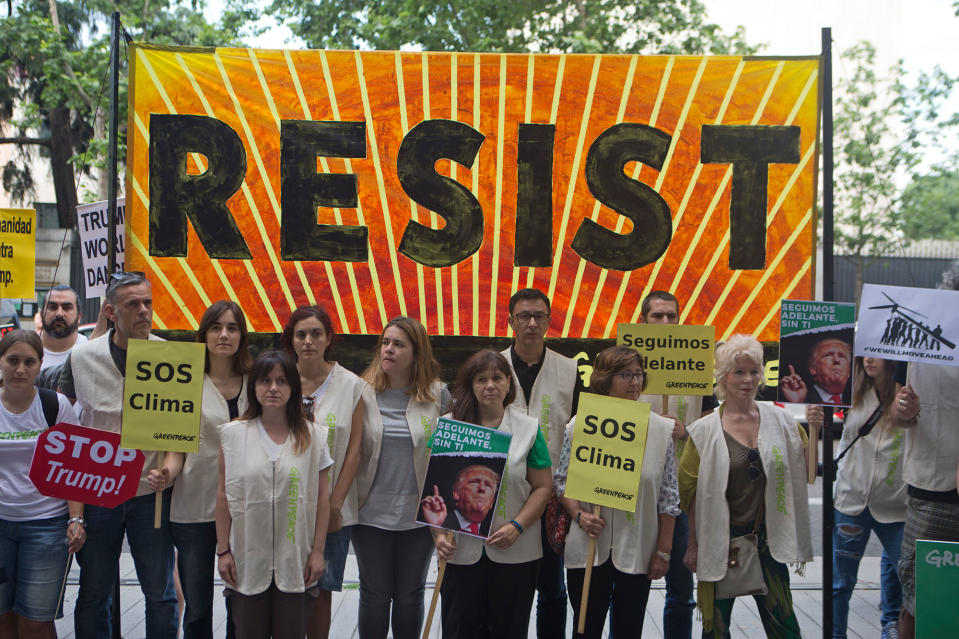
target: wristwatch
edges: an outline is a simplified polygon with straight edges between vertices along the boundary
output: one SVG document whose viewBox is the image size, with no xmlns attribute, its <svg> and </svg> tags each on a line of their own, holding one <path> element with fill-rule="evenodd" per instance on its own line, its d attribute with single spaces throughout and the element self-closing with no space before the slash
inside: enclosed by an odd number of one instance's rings
<svg viewBox="0 0 959 639">
<path fill-rule="evenodd" d="M 68 527 L 72 524 L 77 522 L 80 526 L 85 528 L 85 523 L 86 525 L 85 519 L 82 517 L 73 517 L 68 520 Z"/>
<path fill-rule="evenodd" d="M 670 562 L 671 557 L 671 553 L 658 550 L 657 550 L 655 554 L 666 562 Z"/>
</svg>

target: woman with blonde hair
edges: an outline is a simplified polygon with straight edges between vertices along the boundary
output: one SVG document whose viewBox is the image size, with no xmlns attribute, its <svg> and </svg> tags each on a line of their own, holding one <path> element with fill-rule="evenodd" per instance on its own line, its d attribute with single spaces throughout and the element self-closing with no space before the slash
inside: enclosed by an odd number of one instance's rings
<svg viewBox="0 0 959 639">
<path fill-rule="evenodd" d="M 752 336 L 735 335 L 715 348 L 716 397 L 723 402 L 719 409 L 688 426 L 689 436 L 680 465 L 679 484 L 682 503 L 690 517 L 690 535 L 684 562 L 698 576 L 698 604 L 703 616 L 704 637 L 729 638 L 730 617 L 735 597 L 717 599 L 717 584 L 727 576 L 731 538 L 754 535 L 765 593 L 754 595 L 767 637 L 799 639 L 800 629 L 793 607 L 786 564 L 797 564 L 799 569 L 812 559 L 806 477 L 805 432 L 785 409 L 755 399 L 763 380 L 763 346 Z"/>
<path fill-rule="evenodd" d="M 394 639 L 417 638 L 422 625 L 426 576 L 433 548 L 431 536 L 426 528 L 415 522 L 429 454 L 427 446 L 438 417 L 446 411 L 450 403 L 450 394 L 439 378 L 440 367 L 433 355 L 427 332 L 421 323 L 410 317 L 396 317 L 387 324 L 379 338 L 373 360 L 362 376 L 376 392 L 376 402 L 383 429 L 383 443 L 371 489 L 358 515 L 359 524 L 354 527 L 353 542 L 360 574 L 360 597 L 358 627 L 360 639 L 385 638 L 391 628 Z"/>
</svg>

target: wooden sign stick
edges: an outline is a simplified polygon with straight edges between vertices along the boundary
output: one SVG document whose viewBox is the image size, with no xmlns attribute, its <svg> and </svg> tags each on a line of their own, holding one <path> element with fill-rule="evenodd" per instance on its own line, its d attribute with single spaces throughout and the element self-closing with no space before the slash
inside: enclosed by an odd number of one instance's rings
<svg viewBox="0 0 959 639">
<path fill-rule="evenodd" d="M 587 606 L 591 581 L 591 575 L 596 552 L 596 539 L 590 536 L 585 573 L 580 607 L 579 620 L 577 630 L 579 634 L 585 633 L 585 626 Z M 601 505 L 595 504 L 593 511 L 593 516 L 599 516 L 601 512 Z"/>
<path fill-rule="evenodd" d="M 807 483 L 811 485 L 815 483 L 817 475 L 818 459 L 818 449 L 819 433 L 822 426 L 808 423 L 809 430 L 808 434 L 807 455 Z M 832 408 L 823 406 L 823 410 L 832 410 Z"/>
<path fill-rule="evenodd" d="M 427 617 L 425 623 L 422 635 L 422 639 L 428 639 L 432 621 L 434 614 L 445 572 L 447 560 L 440 558 L 438 564 L 438 573 L 433 592 Z M 448 529 L 446 537 L 447 543 L 453 540 L 454 531 Z"/>
</svg>

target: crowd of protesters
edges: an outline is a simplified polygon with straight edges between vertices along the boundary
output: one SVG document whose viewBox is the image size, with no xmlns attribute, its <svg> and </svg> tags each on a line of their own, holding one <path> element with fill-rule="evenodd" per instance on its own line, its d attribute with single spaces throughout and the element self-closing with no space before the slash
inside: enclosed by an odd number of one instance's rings
<svg viewBox="0 0 959 639">
<path fill-rule="evenodd" d="M 738 593 L 730 567 L 743 539 L 752 544 L 759 580 L 751 589 L 767 637 L 800 637 L 789 584 L 789 565 L 799 571 L 812 557 L 807 491 L 808 436 L 785 409 L 756 399 L 764 377 L 763 347 L 755 338 L 736 334 L 716 347 L 716 409 L 704 408 L 701 396 L 643 396 L 650 373 L 635 350 L 612 346 L 595 357 L 590 392 L 653 405 L 634 512 L 603 508 L 565 496 L 572 432 L 583 383 L 576 362 L 545 347 L 552 307 L 545 293 L 523 288 L 510 298 L 508 322 L 515 342 L 502 353 L 484 349 L 466 357 L 451 388 L 443 384 L 425 327 L 415 319 L 400 316 L 387 323 L 361 376 L 336 363 L 334 323 L 319 305 L 294 310 L 281 335 L 281 348 L 251 356 L 244 313 L 234 301 L 215 301 L 202 316 L 195 339 L 206 346 L 199 451 L 191 454 L 148 452 L 135 497 L 112 509 L 39 495 L 28 476 L 34 446 L 44 429 L 61 421 L 119 433 L 128 340 L 154 338 L 151 282 L 140 272 L 113 275 L 102 312 L 113 327 L 88 341 L 76 338 L 78 299 L 69 287 L 52 290 L 41 307 L 42 335 L 13 329 L 0 342 L 0 638 L 54 637 L 70 556 L 75 553 L 81 571 L 73 619 L 78 639 L 109 638 L 117 562 L 126 536 L 145 603 L 146 637 L 162 639 L 213 637 L 214 568 L 226 586 L 227 637 L 321 639 L 330 635 L 332 592 L 341 590 L 349 547 L 353 545 L 361 581 L 357 627 L 362 639 L 415 638 L 422 632 L 427 573 L 433 553 L 446 564 L 440 611 L 443 637 L 526 637 L 535 599 L 538 637 L 565 637 L 569 604 L 573 603 L 574 636 L 600 637 L 609 617 L 610 637 L 641 637 L 650 583 L 666 576 L 665 637 L 690 638 L 694 606 L 701 609 L 704 637 L 730 637 L 730 614 Z M 959 368 L 913 365 L 907 384 L 896 383 L 895 362 L 856 357 L 852 405 L 845 419 L 835 501 L 833 636 L 845 638 L 850 598 L 870 531 L 882 542 L 882 639 L 914 636 L 916 539 L 959 540 L 959 495 L 957 491 Z M 443 416 L 512 434 L 501 490 L 473 466 L 457 480 L 457 507 L 448 509 L 439 494 L 423 496 L 426 468 L 437 418 Z M 642 322 L 679 323 L 679 301 L 667 292 L 654 291 L 642 302 Z M 588 553 L 595 542 L 588 606 L 580 611 Z M 944 275 L 941 287 L 959 291 L 959 262 Z M 822 407 L 809 405 L 806 418 L 812 426 L 823 422 Z M 39 374 L 53 363 L 59 394 Z M 489 527 L 488 538 L 446 532 L 476 530 L 481 523 Z M 179 616 L 175 580 L 181 585 L 186 611 Z M 157 494 L 162 504 L 160 526 L 153 525 Z M 418 512 L 429 513 L 431 528 L 418 522 Z"/>
</svg>

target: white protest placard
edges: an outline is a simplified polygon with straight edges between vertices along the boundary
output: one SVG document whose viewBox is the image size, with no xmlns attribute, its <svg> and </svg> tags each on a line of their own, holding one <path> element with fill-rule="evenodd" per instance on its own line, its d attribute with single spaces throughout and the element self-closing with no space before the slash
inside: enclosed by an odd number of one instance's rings
<svg viewBox="0 0 959 639">
<path fill-rule="evenodd" d="M 108 256 L 109 248 L 108 233 L 109 219 L 107 215 L 107 202 L 103 201 L 90 204 L 78 205 L 76 209 L 84 273 L 85 297 L 90 299 L 104 295 L 109 278 L 108 267 Z M 118 198 L 116 207 L 117 221 L 116 232 L 117 244 L 116 271 L 124 271 L 125 251 L 124 225 L 125 217 L 125 198 Z"/>
<path fill-rule="evenodd" d="M 946 365 L 959 366 L 959 312 L 959 291 L 865 284 L 862 291 L 855 343 L 855 354 L 868 357 Z"/>
</svg>

